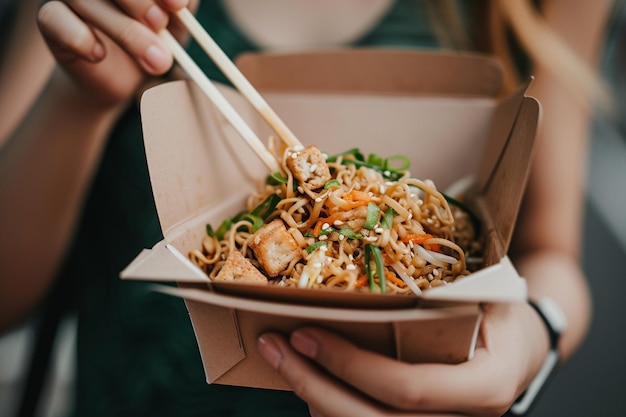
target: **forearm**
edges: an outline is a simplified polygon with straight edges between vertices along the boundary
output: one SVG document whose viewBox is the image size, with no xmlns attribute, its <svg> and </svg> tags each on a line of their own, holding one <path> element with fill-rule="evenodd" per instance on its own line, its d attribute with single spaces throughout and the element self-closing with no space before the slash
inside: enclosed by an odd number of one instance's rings
<svg viewBox="0 0 626 417">
<path fill-rule="evenodd" d="M 15 323 L 37 303 L 46 292 L 58 267 L 68 243 L 87 187 L 100 157 L 107 133 L 120 108 L 104 108 L 93 105 L 87 96 L 81 94 L 59 70 L 53 76 L 41 97 L 0 154 L 0 243 L 0 331 Z"/>
<path fill-rule="evenodd" d="M 552 298 L 560 307 L 566 315 L 568 322 L 568 330 L 561 336 L 559 348 L 562 359 L 567 360 L 575 351 L 583 341 L 590 325 L 592 310 L 592 303 L 585 277 L 577 260 L 561 253 L 548 251 L 538 251 L 533 253 L 529 253 L 517 260 L 517 267 L 520 274 L 527 279 L 530 299 L 536 301 L 546 296 Z"/>
<path fill-rule="evenodd" d="M 16 18 L 10 38 L 16 40 L 8 43 L 4 56 L 0 60 L 0 90 L 3 94 L 0 98 L 0 150 L 10 134 L 28 110 L 48 79 L 54 65 L 54 60 L 36 26 L 36 15 L 39 5 L 39 0 L 22 0 L 16 3 L 18 10 Z"/>
</svg>

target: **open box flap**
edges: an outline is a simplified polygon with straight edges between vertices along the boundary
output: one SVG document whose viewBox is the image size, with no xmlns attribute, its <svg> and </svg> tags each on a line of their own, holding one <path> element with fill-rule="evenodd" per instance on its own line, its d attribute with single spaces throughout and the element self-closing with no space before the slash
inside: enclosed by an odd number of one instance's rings
<svg viewBox="0 0 626 417">
<path fill-rule="evenodd" d="M 452 53 L 383 48 L 355 48 L 298 53 L 243 53 L 235 62 L 246 77 L 259 91 L 288 92 L 304 92 L 350 94 L 356 93 L 405 95 L 462 96 L 495 97 L 501 90 L 503 73 L 500 63 L 496 59 L 484 55 L 468 53 Z"/>
<path fill-rule="evenodd" d="M 144 249 L 120 274 L 121 279 L 127 279 L 168 282 L 199 283 L 208 284 L 210 281 L 204 272 L 194 265 L 187 257 L 182 254 L 173 246 L 168 244 L 164 241 L 160 241 L 151 249 Z"/>
<path fill-rule="evenodd" d="M 508 251 L 530 171 L 534 143 L 540 118 L 540 105 L 536 99 L 524 96 L 518 111 L 518 115 L 505 143 L 505 146 L 492 167 L 491 173 L 482 177 L 486 180 L 481 182 L 480 197 L 477 201 L 483 213 L 490 213 L 489 219 L 492 223 L 492 229 L 498 236 L 492 241 L 500 243 L 500 247 L 488 248 L 486 264 L 496 263 Z"/>
</svg>

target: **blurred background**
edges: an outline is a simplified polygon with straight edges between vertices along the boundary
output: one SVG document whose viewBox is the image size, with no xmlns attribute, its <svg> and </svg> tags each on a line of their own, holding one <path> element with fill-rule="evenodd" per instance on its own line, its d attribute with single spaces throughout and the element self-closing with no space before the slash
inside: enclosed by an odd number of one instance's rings
<svg viewBox="0 0 626 417">
<path fill-rule="evenodd" d="M 626 416 L 626 326 L 621 325 L 626 317 L 626 185 L 626 62 L 626 11 L 622 0 L 611 26 L 603 61 L 603 72 L 614 88 L 621 112 L 617 118 L 597 117 L 592 130 L 593 137 L 589 153 L 590 170 L 585 225 L 584 266 L 592 287 L 595 309 L 591 331 L 579 352 L 556 374 L 531 414 L 535 417 L 552 416 L 586 417 L 591 416 Z M 38 417 L 63 417 L 71 400 L 74 364 L 74 336 L 76 321 L 74 317 L 68 317 L 61 323 L 52 357 L 51 375 L 44 388 Z M 29 323 L 0 338 L 0 417 L 14 417 L 24 383 L 33 336 L 33 323 Z M 0 8 L 7 4 L 0 0 Z"/>
</svg>

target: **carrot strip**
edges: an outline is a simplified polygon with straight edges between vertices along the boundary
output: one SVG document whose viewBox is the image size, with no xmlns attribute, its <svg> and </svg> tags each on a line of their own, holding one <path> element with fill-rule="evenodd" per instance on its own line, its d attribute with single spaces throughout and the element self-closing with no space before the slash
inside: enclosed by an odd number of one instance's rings
<svg viewBox="0 0 626 417">
<path fill-rule="evenodd" d="M 359 276 L 355 284 L 356 288 L 361 288 L 366 286 L 368 281 L 368 278 L 366 274 L 362 274 L 364 275 Z"/>
<path fill-rule="evenodd" d="M 385 272 L 385 278 L 399 287 L 404 289 L 407 285 L 404 281 L 396 276 L 393 272 L 386 269 Z"/>
<path fill-rule="evenodd" d="M 433 238 L 434 236 L 430 234 L 419 234 L 411 233 L 413 234 L 408 234 L 401 239 L 402 242 L 407 243 L 410 241 L 416 244 L 422 244 L 427 240 Z"/>
</svg>

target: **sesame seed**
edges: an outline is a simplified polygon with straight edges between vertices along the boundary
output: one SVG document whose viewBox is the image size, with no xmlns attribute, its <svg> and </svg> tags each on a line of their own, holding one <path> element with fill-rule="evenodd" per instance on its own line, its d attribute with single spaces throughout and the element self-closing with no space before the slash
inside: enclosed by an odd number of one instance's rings
<svg viewBox="0 0 626 417">
<path fill-rule="evenodd" d="M 433 275 L 434 276 L 438 276 L 439 274 L 439 270 L 435 269 L 435 271 L 434 269 L 432 273 Z"/>
<path fill-rule="evenodd" d="M 434 279 L 433 274 L 431 274 L 429 273 L 427 277 L 429 281 L 432 281 Z"/>
<path fill-rule="evenodd" d="M 321 268 L 322 267 L 322 263 L 318 262 L 317 262 L 313 264 L 313 267 L 317 268 Z"/>
<path fill-rule="evenodd" d="M 344 240 L 345 236 L 343 234 L 339 234 L 339 239 L 340 241 Z"/>
<path fill-rule="evenodd" d="M 329 228 L 330 226 L 331 225 L 327 223 L 323 223 L 322 228 L 322 230 L 325 230 Z"/>
<path fill-rule="evenodd" d="M 376 227 L 374 231 L 378 234 L 382 234 L 384 231 L 385 230 L 381 227 Z"/>
<path fill-rule="evenodd" d="M 319 236 L 318 240 L 323 241 L 327 240 L 328 238 L 328 236 L 326 235 L 321 235 L 323 236 Z"/>
<path fill-rule="evenodd" d="M 372 242 L 377 241 L 378 237 L 376 236 L 368 236 L 370 237 L 366 237 L 365 240 L 370 241 Z"/>
<path fill-rule="evenodd" d="M 315 197 L 315 202 L 321 202 L 323 199 L 321 197 L 317 197 L 316 199 Z"/>
<path fill-rule="evenodd" d="M 300 186 L 298 186 L 297 189 L 300 194 L 304 194 L 304 191 L 302 187 Z"/>
<path fill-rule="evenodd" d="M 347 270 L 356 270 L 356 266 L 353 264 L 348 264 L 346 267 Z"/>
<path fill-rule="evenodd" d="M 310 164 L 309 170 L 312 174 L 313 173 L 317 170 L 318 167 L 317 164 L 312 164 L 311 166 Z"/>
<path fill-rule="evenodd" d="M 344 222 L 340 220 L 335 220 L 333 223 L 333 225 L 340 226 L 344 224 Z"/>
</svg>

